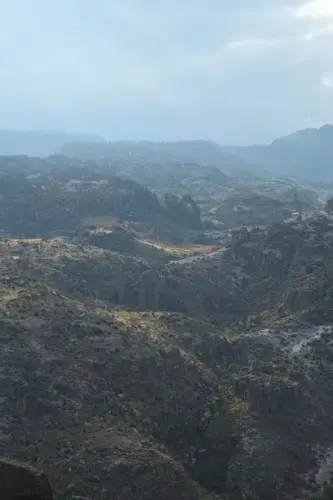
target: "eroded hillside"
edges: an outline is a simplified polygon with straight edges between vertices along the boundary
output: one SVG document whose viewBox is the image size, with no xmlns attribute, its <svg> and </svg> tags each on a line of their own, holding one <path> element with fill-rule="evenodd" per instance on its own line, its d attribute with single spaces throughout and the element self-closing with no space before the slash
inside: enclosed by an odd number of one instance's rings
<svg viewBox="0 0 333 500">
<path fill-rule="evenodd" d="M 325 483 L 331 481 L 333 429 L 330 420 L 333 403 L 333 390 L 331 386 L 333 327 L 333 220 L 309 199 L 301 201 L 283 189 L 283 205 L 298 204 L 299 213 L 281 221 L 286 212 L 270 212 L 275 222 L 236 228 L 232 199 L 223 216 L 231 222 L 228 230 L 202 226 L 199 201 L 179 194 L 164 196 L 134 182 L 110 175 L 104 182 L 99 169 L 77 164 L 56 166 L 49 160 L 40 160 L 44 171 L 24 173 L 18 158 L 19 168 L 5 169 L 1 180 L 0 303 L 1 392 L 0 423 L 2 454 L 32 463 L 47 473 L 57 498 L 164 500 L 225 500 L 283 498 L 309 498 L 321 494 Z M 256 210 L 261 206 L 251 197 Z"/>
</svg>

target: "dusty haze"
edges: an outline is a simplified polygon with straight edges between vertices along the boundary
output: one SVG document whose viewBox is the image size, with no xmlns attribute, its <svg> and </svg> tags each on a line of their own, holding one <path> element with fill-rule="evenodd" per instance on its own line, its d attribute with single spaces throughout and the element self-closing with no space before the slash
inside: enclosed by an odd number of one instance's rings
<svg viewBox="0 0 333 500">
<path fill-rule="evenodd" d="M 0 129 L 40 129 L 98 133 L 110 139 L 137 139 L 168 140 L 199 138 L 212 139 L 222 144 L 264 142 L 297 129 L 319 126 L 333 120 L 333 81 L 331 48 L 333 33 L 333 9 L 331 0 L 316 0 L 305 2 L 290 0 L 238 0 L 234 2 L 215 0 L 191 0 L 160 2 L 149 0 L 71 0 L 2 0 L 0 7 L 1 28 L 0 39 L 0 61 L 2 69 L 0 84 Z"/>
</svg>

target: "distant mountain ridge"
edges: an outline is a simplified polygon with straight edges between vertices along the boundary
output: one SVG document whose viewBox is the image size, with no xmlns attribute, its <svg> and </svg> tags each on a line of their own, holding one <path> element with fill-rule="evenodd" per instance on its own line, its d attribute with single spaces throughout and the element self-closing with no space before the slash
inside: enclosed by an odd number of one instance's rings
<svg viewBox="0 0 333 500">
<path fill-rule="evenodd" d="M 175 142 L 129 141 L 120 141 L 108 142 L 99 136 L 87 134 L 69 134 L 61 132 L 39 131 L 16 131 L 0 130 L 0 155 L 23 155 L 44 157 L 57 153 L 70 157 L 76 157 L 80 159 L 93 160 L 108 158 L 113 161 L 123 161 L 153 163 L 159 164 L 172 161 L 189 162 L 196 162 L 202 165 L 215 166 L 226 172 L 233 173 L 237 172 L 247 176 L 282 176 L 313 181 L 327 180 L 333 177 L 333 125 L 326 125 L 317 129 L 305 129 L 275 140 L 269 145 L 233 146 L 221 146 L 213 141 L 203 140 L 179 141 Z"/>
<path fill-rule="evenodd" d="M 305 129 L 275 140 L 269 145 L 237 146 L 221 146 L 212 141 L 204 140 L 169 142 L 136 141 L 96 142 L 83 143 L 78 141 L 64 144 L 60 151 L 64 155 L 93 160 L 104 158 L 115 160 L 146 161 L 158 163 L 168 161 L 193 161 L 206 165 L 214 165 L 228 172 L 241 172 L 263 176 L 284 176 L 313 181 L 330 179 L 333 175 L 333 125 L 326 125 L 318 129 Z"/>
<path fill-rule="evenodd" d="M 215 166 L 224 171 L 230 173 L 237 173 L 253 178 L 253 173 L 244 160 L 226 152 L 215 142 L 206 140 L 194 140 L 192 141 L 162 142 L 140 141 L 122 141 L 94 143 L 83 143 L 79 142 L 65 143 L 60 150 L 60 154 L 70 157 L 74 157 L 87 160 L 96 160 L 108 158 L 113 161 L 143 162 L 160 164 L 168 162 L 194 162 L 204 165 Z"/>
<path fill-rule="evenodd" d="M 260 146 L 260 145 L 241 147 L 223 147 L 222 150 L 241 159 L 250 165 L 264 168 L 275 175 L 282 175 L 316 181 L 317 180 L 327 180 L 333 177 L 333 125 L 325 125 L 317 129 L 313 128 L 305 129 L 277 139 L 267 146 Z"/>
<path fill-rule="evenodd" d="M 104 141 L 102 137 L 92 134 L 72 134 L 63 132 L 53 131 L 23 130 L 0 130 L 0 155 L 25 155 L 39 157 L 49 156 L 59 150 L 64 143 L 71 141 L 83 142 L 87 141 L 92 142 L 99 141 L 97 142 Z"/>
</svg>

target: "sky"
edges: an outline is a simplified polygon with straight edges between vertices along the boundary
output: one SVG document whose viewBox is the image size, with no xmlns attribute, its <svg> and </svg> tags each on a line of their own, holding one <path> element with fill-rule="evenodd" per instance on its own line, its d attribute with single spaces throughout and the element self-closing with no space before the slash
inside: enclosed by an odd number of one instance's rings
<svg viewBox="0 0 333 500">
<path fill-rule="evenodd" d="M 302 128 L 316 127 L 333 122 L 333 0 L 15 0 L 0 0 L 0 129 L 40 129 L 98 133 L 111 140 L 126 139 L 173 140 L 190 139 L 210 139 L 222 144 L 266 143 L 277 137 Z"/>
</svg>

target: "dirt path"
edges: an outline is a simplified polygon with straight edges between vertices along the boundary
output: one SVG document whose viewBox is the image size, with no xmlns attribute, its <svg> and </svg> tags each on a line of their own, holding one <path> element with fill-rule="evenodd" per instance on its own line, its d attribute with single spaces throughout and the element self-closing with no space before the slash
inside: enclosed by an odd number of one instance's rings
<svg viewBox="0 0 333 500">
<path fill-rule="evenodd" d="M 222 247 L 217 250 L 214 251 L 209 253 L 204 253 L 183 258 L 182 259 L 169 261 L 167 265 L 183 265 L 187 264 L 192 263 L 199 260 L 206 260 L 211 259 L 217 257 L 221 255 L 226 251 L 226 247 Z"/>
</svg>

